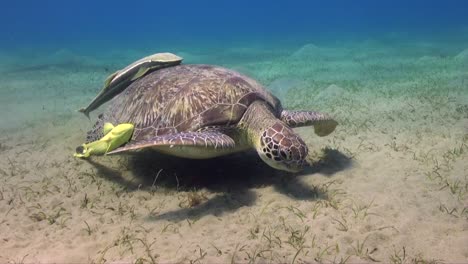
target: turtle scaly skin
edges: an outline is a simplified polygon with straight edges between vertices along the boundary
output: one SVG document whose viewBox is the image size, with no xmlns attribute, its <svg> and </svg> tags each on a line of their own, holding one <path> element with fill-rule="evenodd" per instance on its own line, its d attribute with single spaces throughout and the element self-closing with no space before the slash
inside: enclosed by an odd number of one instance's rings
<svg viewBox="0 0 468 264">
<path fill-rule="evenodd" d="M 283 121 L 278 119 L 264 102 L 259 101 L 252 103 L 239 124 L 241 127 L 245 127 L 246 135 L 249 141 L 249 145 L 254 146 L 262 160 L 271 166 L 275 168 L 294 172 L 299 171 L 306 165 L 306 157 L 308 153 L 308 148 L 302 139 L 289 127 Z"/>
</svg>

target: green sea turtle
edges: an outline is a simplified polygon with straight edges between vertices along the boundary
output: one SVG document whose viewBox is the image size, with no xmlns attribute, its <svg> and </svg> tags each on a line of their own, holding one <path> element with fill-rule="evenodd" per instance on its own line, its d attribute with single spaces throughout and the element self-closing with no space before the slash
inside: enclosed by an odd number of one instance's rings
<svg viewBox="0 0 468 264">
<path fill-rule="evenodd" d="M 217 66 L 203 65 L 179 65 L 158 70 L 148 74 L 129 85 L 123 92 L 116 96 L 107 111 L 100 115 L 94 127 L 87 135 L 87 142 L 98 140 L 103 136 L 104 124 L 110 123 L 115 124 L 128 123 L 134 125 L 132 136 L 128 143 L 106 154 L 111 154 L 146 148 L 152 148 L 163 153 L 181 157 L 199 159 L 210 158 L 254 148 L 264 162 L 276 169 L 294 172 L 300 171 L 307 164 L 306 159 L 308 149 L 305 143 L 291 128 L 305 126 L 314 126 L 315 133 L 319 136 L 325 136 L 333 132 L 338 123 L 327 114 L 310 111 L 291 111 L 283 109 L 279 100 L 256 81 L 237 72 Z M 77 152 L 84 150 L 80 146 Z"/>
<path fill-rule="evenodd" d="M 180 64 L 183 59 L 180 57 L 171 53 L 157 53 L 138 60 L 125 67 L 124 69 L 117 71 L 109 76 L 106 80 L 104 86 L 100 92 L 91 102 L 88 106 L 79 110 L 79 111 L 83 113 L 88 117 L 90 112 L 94 110 L 118 94 L 134 81 L 148 73 L 155 70 Z"/>
</svg>

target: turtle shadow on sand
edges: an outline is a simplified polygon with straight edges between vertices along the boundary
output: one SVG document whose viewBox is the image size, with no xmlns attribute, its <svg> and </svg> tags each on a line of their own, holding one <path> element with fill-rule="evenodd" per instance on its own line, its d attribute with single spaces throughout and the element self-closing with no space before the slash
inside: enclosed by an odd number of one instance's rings
<svg viewBox="0 0 468 264">
<path fill-rule="evenodd" d="M 195 206 L 162 213 L 156 216 L 150 216 L 150 220 L 161 220 L 178 221 L 190 218 L 196 219 L 206 215 L 218 215 L 228 211 L 233 211 L 240 207 L 253 205 L 257 197 L 253 189 L 268 186 L 273 186 L 275 190 L 293 199 L 303 200 L 326 199 L 326 193 L 322 193 L 319 188 L 310 187 L 301 182 L 300 178 L 304 176 L 319 173 L 329 176 L 352 166 L 352 160 L 341 152 L 331 149 L 324 149 L 322 159 L 300 173 L 295 174 L 273 169 L 263 162 L 254 151 L 240 153 L 212 159 L 202 160 L 185 159 L 161 154 L 154 151 L 143 151 L 128 155 L 129 159 L 128 166 L 139 183 L 127 180 L 119 176 L 119 171 L 90 160 L 90 163 L 98 169 L 98 174 L 109 180 L 114 181 L 130 190 L 143 189 L 149 189 L 153 186 L 162 187 L 168 190 L 182 190 L 186 191 L 204 189 L 220 194 L 208 200 Z"/>
</svg>

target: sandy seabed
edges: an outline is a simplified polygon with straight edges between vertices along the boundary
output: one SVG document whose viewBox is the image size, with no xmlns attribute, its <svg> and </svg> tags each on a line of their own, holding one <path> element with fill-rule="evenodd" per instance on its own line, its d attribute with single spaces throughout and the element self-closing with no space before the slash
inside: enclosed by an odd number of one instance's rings
<svg viewBox="0 0 468 264">
<path fill-rule="evenodd" d="M 186 57 L 186 63 L 217 63 L 238 70 L 259 80 L 281 98 L 285 108 L 316 110 L 332 114 L 340 124 L 334 133 L 324 138 L 315 137 L 312 127 L 296 129 L 309 146 L 312 166 L 297 175 L 271 169 L 253 153 L 243 153 L 211 160 L 188 160 L 169 157 L 149 151 L 126 155 L 93 158 L 88 161 L 73 158 L 72 154 L 94 123 L 75 111 L 90 100 L 109 73 L 144 54 L 132 54 L 114 61 L 80 56 L 64 50 L 31 60 L 31 65 L 21 65 L 21 56 L 2 54 L 0 83 L 0 263 L 7 263 L 250 263 L 354 263 L 371 262 L 394 263 L 468 263 L 468 49 L 448 50 L 435 43 L 405 42 L 388 44 L 377 39 L 334 46 L 308 44 L 298 49 L 283 49 L 277 52 L 245 48 L 232 48 L 218 55 L 208 52 L 172 51 Z"/>
</svg>

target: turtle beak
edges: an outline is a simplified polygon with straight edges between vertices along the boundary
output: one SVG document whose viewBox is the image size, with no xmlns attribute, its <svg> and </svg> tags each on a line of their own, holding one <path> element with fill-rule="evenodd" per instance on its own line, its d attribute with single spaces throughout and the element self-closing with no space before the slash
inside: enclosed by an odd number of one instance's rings
<svg viewBox="0 0 468 264">
<path fill-rule="evenodd" d="M 303 171 L 304 169 L 310 167 L 311 165 L 310 163 L 305 160 L 302 160 L 300 163 L 295 165 L 296 166 L 291 166 L 289 167 L 290 171 L 295 173 Z"/>
</svg>

